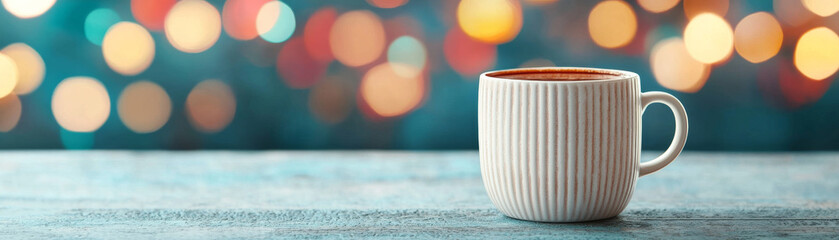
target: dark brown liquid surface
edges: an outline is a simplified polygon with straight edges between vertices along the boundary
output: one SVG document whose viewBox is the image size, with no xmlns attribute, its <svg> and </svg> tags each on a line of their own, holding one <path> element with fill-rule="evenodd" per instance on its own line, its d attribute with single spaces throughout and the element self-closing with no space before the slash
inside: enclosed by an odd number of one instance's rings
<svg viewBox="0 0 839 240">
<path fill-rule="evenodd" d="M 517 70 L 501 71 L 487 74 L 487 76 L 499 78 L 522 80 L 555 81 L 571 81 L 594 80 L 613 80 L 626 78 L 626 76 L 611 72 L 582 69 L 523 69 L 521 70 Z"/>
</svg>

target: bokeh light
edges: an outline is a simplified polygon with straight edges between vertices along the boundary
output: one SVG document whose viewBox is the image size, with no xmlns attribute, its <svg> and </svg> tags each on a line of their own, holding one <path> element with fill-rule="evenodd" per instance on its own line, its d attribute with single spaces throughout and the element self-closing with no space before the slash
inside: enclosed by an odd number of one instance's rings
<svg viewBox="0 0 839 240">
<path fill-rule="evenodd" d="M 56 0 L 2 0 L 2 4 L 4 8 L 15 16 L 22 19 L 33 18 L 41 15 L 51 8 L 55 4 Z"/>
<path fill-rule="evenodd" d="M 165 34 L 170 43 L 178 50 L 189 53 L 196 53 L 205 51 L 213 45 L 219 38 L 221 31 L 221 21 L 220 16 L 216 8 L 207 2 L 200 0 L 182 0 L 175 4 L 166 16 L 165 25 Z"/>
<path fill-rule="evenodd" d="M 232 38 L 240 40 L 251 40 L 258 36 L 258 33 L 256 27 L 256 18 L 262 6 L 270 0 L 228 0 L 223 4 L 222 14 L 223 28 Z"/>
<path fill-rule="evenodd" d="M 287 41 L 279 53 L 277 59 L 277 71 L 289 87 L 298 89 L 303 88 L 307 88 L 315 84 L 326 73 L 327 67 L 327 63 L 320 62 L 311 57 L 305 49 L 303 41 L 300 37 L 296 37 Z"/>
<path fill-rule="evenodd" d="M 709 66 L 694 59 L 690 56 L 681 38 L 676 37 L 672 37 L 659 42 L 654 46 L 650 55 L 650 66 L 657 82 L 668 89 L 691 93 L 699 91 L 704 85 L 710 73 L 710 68 Z"/>
<path fill-rule="evenodd" d="M 379 58 L 384 50 L 385 44 L 385 32 L 381 21 L 373 12 L 363 10 L 361 11 L 353 11 L 342 14 L 337 19 L 330 30 L 329 41 L 332 52 L 337 60 L 345 65 L 354 67 L 361 66 L 368 64 Z"/>
<path fill-rule="evenodd" d="M 321 9 L 320 9 L 311 15 L 304 28 L 303 35 L 303 39 L 306 49 L 311 57 L 321 62 L 331 62 L 334 58 L 329 44 L 329 35 L 332 27 L 337 17 L 337 11 L 331 7 L 326 7 Z"/>
<path fill-rule="evenodd" d="M 409 1 L 407 0 L 365 0 L 371 5 L 380 8 L 395 8 L 403 5 L 407 3 Z"/>
<path fill-rule="evenodd" d="M 834 74 L 839 68 L 839 37 L 836 33 L 825 27 L 819 27 L 808 31 L 801 36 L 796 45 L 794 55 L 794 62 L 795 66 L 802 74 L 811 79 L 818 80 L 822 80 Z"/>
<path fill-rule="evenodd" d="M 131 0 L 131 11 L 136 21 L 152 31 L 160 31 L 164 30 L 164 23 L 167 15 L 177 1 L 175 0 Z"/>
<path fill-rule="evenodd" d="M 452 28 L 445 36 L 443 47 L 445 58 L 451 67 L 461 75 L 471 77 L 491 68 L 495 65 L 497 56 L 496 46 L 488 43 L 480 42 L 469 37 L 458 28 Z"/>
<path fill-rule="evenodd" d="M 100 128 L 106 121 L 110 113 L 110 99 L 107 91 L 102 83 L 95 79 L 88 77 L 71 77 L 60 82 L 53 93 L 51 106 L 54 117 L 60 126 L 67 130 L 75 132 L 93 132 Z"/>
<path fill-rule="evenodd" d="M 542 6 L 557 2 L 559 0 L 525 0 L 526 3 L 532 5 L 538 6 Z"/>
<path fill-rule="evenodd" d="M 654 13 L 659 13 L 664 12 L 671 9 L 677 5 L 680 0 L 638 0 L 638 4 L 647 11 Z"/>
<path fill-rule="evenodd" d="M 790 26 L 797 27 L 814 18 L 816 15 L 811 12 L 804 7 L 802 1 L 798 0 L 773 0 L 773 7 L 774 13 L 781 21 Z"/>
<path fill-rule="evenodd" d="M 724 16 L 727 14 L 729 7 L 729 0 L 684 0 L 683 3 L 686 19 L 692 19 L 698 15 L 704 13 L 711 13 L 720 16 Z"/>
<path fill-rule="evenodd" d="M 402 36 L 395 39 L 388 48 L 387 58 L 390 63 L 401 64 L 410 66 L 410 68 L 397 68 L 393 70 L 402 77 L 414 77 L 421 73 L 425 68 L 427 57 L 425 46 L 420 41 L 413 37 L 409 36 Z"/>
<path fill-rule="evenodd" d="M 547 59 L 540 58 L 536 58 L 527 61 L 523 63 L 518 67 L 523 68 L 544 67 L 551 67 L 556 66 L 553 62 Z"/>
<path fill-rule="evenodd" d="M 703 13 L 690 20 L 685 29 L 684 34 L 685 45 L 689 54 L 695 59 L 704 63 L 714 63 L 725 59 L 732 53 L 734 41 L 731 27 L 725 20 L 718 16 L 710 13 Z"/>
<path fill-rule="evenodd" d="M 814 13 L 820 16 L 825 17 L 830 16 L 836 13 L 839 9 L 839 1 L 835 0 L 802 0 L 803 5 L 809 10 Z"/>
<path fill-rule="evenodd" d="M 21 116 L 22 110 L 22 105 L 20 100 L 18 96 L 14 94 L 10 94 L 0 99 L 0 132 L 8 132 L 15 128 L 19 121 Z"/>
<path fill-rule="evenodd" d="M 148 31 L 138 24 L 130 22 L 120 22 L 111 27 L 106 34 L 102 42 L 102 51 L 105 61 L 111 69 L 123 75 L 130 76 L 136 75 L 147 69 L 151 64 L 155 54 L 155 48 L 154 41 Z"/>
<path fill-rule="evenodd" d="M 483 42 L 495 44 L 505 43 L 515 38 L 521 30 L 522 24 L 522 11 L 518 1 L 504 0 L 461 0 L 457 8 L 457 22 L 461 29 L 469 36 Z"/>
<path fill-rule="evenodd" d="M 734 32 L 734 45 L 737 52 L 745 59 L 750 62 L 755 63 L 763 62 L 776 55 L 782 46 L 783 38 L 783 31 L 778 21 L 770 14 L 766 12 L 758 12 L 747 16 L 740 21 L 737 25 Z"/>
<path fill-rule="evenodd" d="M 15 61 L 7 55 L 0 53 L 0 98 L 4 97 L 12 93 L 16 86 L 18 79 L 18 70 Z"/>
<path fill-rule="evenodd" d="M 320 120 L 329 124 L 335 124 L 343 121 L 350 113 L 352 105 L 352 89 L 341 76 L 332 76 L 324 79 L 314 86 L 309 94 L 309 100 L 308 105 L 311 112 Z"/>
<path fill-rule="evenodd" d="M 14 43 L 0 50 L 0 54 L 3 54 L 10 58 L 14 61 L 17 68 L 17 81 L 13 91 L 18 95 L 26 95 L 37 89 L 41 84 L 44 78 L 45 72 L 45 62 L 37 51 L 24 43 Z"/>
<path fill-rule="evenodd" d="M 85 20 L 84 26 L 84 30 L 86 38 L 92 43 L 100 46 L 109 28 L 120 21 L 120 17 L 117 13 L 110 9 L 104 8 L 100 8 L 92 11 L 88 14 Z"/>
<path fill-rule="evenodd" d="M 628 45 L 635 35 L 637 30 L 637 20 L 635 14 L 630 5 L 623 1 L 611 0 L 602 2 L 596 5 L 591 11 L 588 18 L 588 27 L 589 33 L 593 41 L 598 45 L 605 48 L 616 48 Z"/>
<path fill-rule="evenodd" d="M 823 97 L 832 83 L 832 79 L 818 80 L 813 80 L 801 74 L 801 72 L 794 70 L 788 60 L 782 59 L 774 70 L 777 70 L 776 75 L 778 79 L 779 88 L 788 107 L 795 108 L 808 104 L 816 102 Z"/>
<path fill-rule="evenodd" d="M 122 122 L 131 130 L 137 133 L 148 133 L 156 131 L 166 124 L 171 114 L 172 104 L 169 96 L 161 87 L 154 83 L 147 81 L 138 81 L 126 87 L 120 95 L 117 105 L 118 114 Z"/>
<path fill-rule="evenodd" d="M 399 75 L 395 69 L 402 68 L 411 68 L 411 66 L 402 64 L 384 63 L 371 68 L 363 77 L 360 88 L 361 97 L 377 116 L 384 117 L 393 117 L 402 115 L 412 110 L 419 105 L 422 100 L 425 90 L 425 86 L 421 76 L 405 77 Z"/>
<path fill-rule="evenodd" d="M 281 1 L 271 1 L 264 4 L 259 11 L 256 18 L 256 27 L 260 37 L 269 42 L 276 43 L 283 42 L 289 39 L 295 30 L 296 22 L 294 13 L 290 7 Z"/>
<path fill-rule="evenodd" d="M 221 131 L 233 120 L 236 110 L 236 99 L 230 87 L 224 83 L 218 80 L 205 80 L 194 87 L 187 97 L 186 106 L 187 115 L 191 123 L 197 130 L 207 133 L 213 133 Z"/>
</svg>

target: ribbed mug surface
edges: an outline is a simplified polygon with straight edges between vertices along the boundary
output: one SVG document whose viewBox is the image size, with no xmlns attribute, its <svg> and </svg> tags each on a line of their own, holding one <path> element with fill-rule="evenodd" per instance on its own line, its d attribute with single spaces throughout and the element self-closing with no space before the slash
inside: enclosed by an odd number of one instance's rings
<svg viewBox="0 0 839 240">
<path fill-rule="evenodd" d="M 634 73 L 618 71 L 627 76 L 620 79 L 575 81 L 551 81 L 506 79 L 481 75 L 479 90 L 479 141 L 480 163 L 484 186 L 493 204 L 505 215 L 519 219 L 550 222 L 570 222 L 594 220 L 616 216 L 626 207 L 632 195 L 639 173 L 641 113 L 642 109 L 639 77 Z"/>
</svg>

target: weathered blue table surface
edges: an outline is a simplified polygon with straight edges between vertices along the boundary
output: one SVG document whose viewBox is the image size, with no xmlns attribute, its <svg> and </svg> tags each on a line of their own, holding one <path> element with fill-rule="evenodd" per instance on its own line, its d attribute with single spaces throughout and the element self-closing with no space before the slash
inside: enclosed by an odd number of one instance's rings
<svg viewBox="0 0 839 240">
<path fill-rule="evenodd" d="M 600 238 L 623 237 L 646 238 L 747 238 L 752 237 L 839 238 L 839 153 L 710 153 L 688 152 L 660 172 L 640 178 L 629 208 L 616 218 L 592 222 L 569 224 L 552 224 L 521 221 L 505 217 L 495 210 L 485 193 L 480 176 L 477 152 L 394 152 L 370 151 L 284 152 L 280 151 L 256 152 L 203 151 L 191 152 L 74 151 L 0 151 L 0 239 L 54 238 L 69 239 L 103 239 L 322 238 L 512 238 Z M 643 159 L 652 159 L 653 153 L 645 153 Z"/>
</svg>

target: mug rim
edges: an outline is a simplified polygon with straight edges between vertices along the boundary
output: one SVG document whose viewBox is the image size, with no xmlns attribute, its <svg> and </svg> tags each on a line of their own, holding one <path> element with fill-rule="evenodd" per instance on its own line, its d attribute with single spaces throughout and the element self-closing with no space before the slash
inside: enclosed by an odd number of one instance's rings
<svg viewBox="0 0 839 240">
<path fill-rule="evenodd" d="M 480 75 L 480 79 L 491 79 L 505 81 L 537 82 L 539 83 L 554 84 L 564 84 L 587 83 L 603 82 L 622 81 L 634 79 L 638 79 L 639 75 L 633 72 L 621 70 L 599 68 L 581 67 L 530 67 L 528 68 L 514 68 L 510 69 L 496 70 L 485 72 Z M 567 72 L 569 71 L 574 72 L 602 74 L 616 75 L 619 78 L 605 79 L 590 79 L 582 80 L 564 81 L 542 80 L 537 80 L 517 79 L 489 76 L 493 74 L 507 74 L 521 72 L 550 72 L 563 71 Z"/>
</svg>

